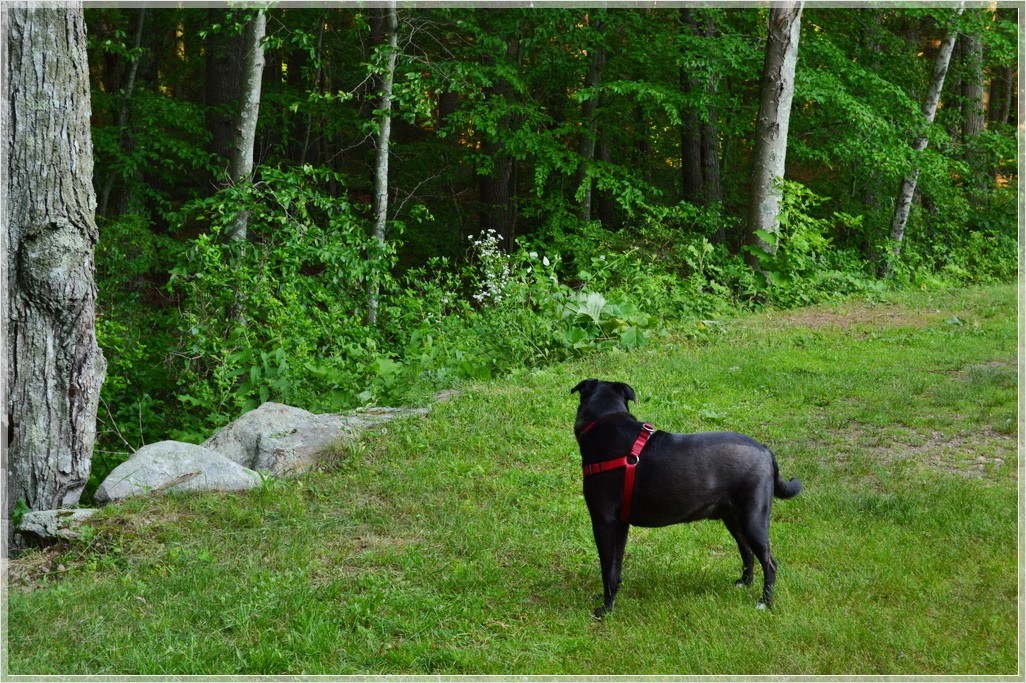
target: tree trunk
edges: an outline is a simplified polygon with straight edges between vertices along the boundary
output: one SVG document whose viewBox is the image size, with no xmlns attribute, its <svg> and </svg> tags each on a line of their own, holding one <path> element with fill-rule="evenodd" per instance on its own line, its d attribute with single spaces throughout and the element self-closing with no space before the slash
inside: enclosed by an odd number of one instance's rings
<svg viewBox="0 0 1026 683">
<path fill-rule="evenodd" d="M 968 197 L 973 206 L 979 206 L 982 194 L 985 190 L 989 176 L 987 169 L 982 168 L 986 154 L 981 154 L 976 137 L 984 131 L 986 119 L 986 107 L 983 56 L 983 43 L 979 34 L 970 34 L 961 36 L 964 78 L 962 84 L 963 108 L 961 139 L 965 159 L 970 169 L 969 190 Z"/>
<path fill-rule="evenodd" d="M 962 36 L 962 56 L 965 77 L 962 84 L 965 111 L 963 115 L 962 134 L 964 141 L 982 132 L 985 125 L 985 96 L 983 60 L 983 45 L 981 36 L 975 34 Z"/>
<path fill-rule="evenodd" d="M 886 279 L 891 277 L 895 263 L 900 258 L 905 232 L 920 171 L 917 157 L 927 147 L 928 141 L 925 131 L 913 142 L 913 158 L 911 170 L 902 182 L 896 199 L 890 232 L 891 247 L 890 256 L 882 266 L 880 276 Z M 922 109 L 925 125 L 929 126 L 934 120 L 954 46 L 958 36 L 958 31 L 956 27 L 951 29 L 942 44 L 937 56 L 929 88 Z M 960 6 L 957 12 L 959 16 L 964 8 Z"/>
<path fill-rule="evenodd" d="M 771 254 L 775 253 L 776 245 L 769 243 L 760 236 L 759 231 L 775 235 L 779 234 L 779 211 L 782 192 L 780 185 L 784 175 L 790 112 L 794 91 L 794 78 L 800 31 L 800 19 L 804 2 L 788 2 L 773 5 L 769 12 L 768 37 L 761 87 L 760 109 L 757 124 L 748 224 L 749 228 L 748 241 L 753 250 L 746 251 L 746 262 L 755 269 L 761 269 L 756 250 Z"/>
<path fill-rule="evenodd" d="M 131 100 L 133 94 L 140 58 L 140 51 L 146 12 L 146 7 L 140 9 L 136 21 L 132 62 L 122 96 L 122 101 L 117 120 L 117 127 L 119 131 L 119 146 L 124 148 L 127 138 L 127 133 L 126 129 Z M 108 172 L 101 192 L 98 213 L 105 216 L 108 214 L 108 205 L 116 174 L 112 170 Z"/>
<path fill-rule="evenodd" d="M 707 115 L 707 120 L 700 125 L 702 145 L 703 202 L 706 206 L 718 204 L 722 201 L 722 189 L 720 156 L 719 131 L 715 107 L 710 103 Z M 715 75 L 707 85 L 707 91 L 711 100 L 715 100 L 715 96 L 718 86 Z"/>
<path fill-rule="evenodd" d="M 578 218 L 582 221 L 590 221 L 592 213 L 592 195 L 593 183 L 588 174 L 588 168 L 594 160 L 598 130 L 598 121 L 597 112 L 600 98 L 597 92 L 582 104 L 582 116 L 584 125 L 579 143 L 579 151 L 581 160 L 574 186 L 583 189 L 583 195 L 578 208 Z M 593 45 L 589 50 L 588 72 L 586 78 L 586 87 L 595 88 L 601 84 L 602 72 L 606 58 L 605 48 Z M 598 18 L 594 23 L 594 31 L 601 33 L 603 22 Z"/>
<path fill-rule="evenodd" d="M 373 201 L 373 212 L 374 216 L 373 237 L 380 245 L 385 245 L 389 192 L 389 149 L 391 130 L 392 93 L 397 57 L 398 36 L 397 38 L 398 22 L 395 2 L 393 0 L 385 11 L 388 48 L 386 63 L 381 85 L 381 98 L 378 113 L 379 120 L 376 150 Z M 368 287 L 368 305 L 366 319 L 369 325 L 376 325 L 378 308 L 379 284 L 373 272 Z"/>
<path fill-rule="evenodd" d="M 1012 67 L 1001 67 L 994 70 L 989 88 L 988 109 L 988 119 L 991 124 L 1004 124 L 1008 123 L 1012 90 L 1011 85 L 1013 81 L 1014 71 Z"/>
<path fill-rule="evenodd" d="M 515 204 L 516 172 L 516 161 L 507 150 L 500 135 L 498 138 L 492 137 L 483 144 L 483 152 L 492 158 L 492 169 L 490 174 L 480 177 L 479 188 L 481 203 L 480 222 L 483 230 L 493 230 L 498 234 L 505 249 L 510 250 L 514 242 L 517 215 Z M 511 101 L 515 96 L 514 87 L 505 79 L 500 77 L 495 85 L 488 88 L 489 97 L 500 97 Z M 507 64 L 519 65 L 520 43 L 516 37 L 507 40 L 505 60 Z M 497 130 L 511 129 L 516 123 L 512 115 L 504 114 L 498 122 Z"/>
<path fill-rule="evenodd" d="M 80 2 L 58 6 L 16 5 L 7 10 L 7 99 L 4 111 L 7 174 L 4 246 L 7 262 L 6 331 L 7 391 L 7 522 L 16 503 L 23 503 L 35 511 L 76 504 L 89 476 L 100 390 L 106 366 L 95 335 L 94 249 L 98 236 L 95 220 L 96 199 L 92 183 L 93 160 L 90 125 L 90 93 L 84 17 Z"/>
<path fill-rule="evenodd" d="M 248 22 L 245 30 L 246 36 L 246 51 L 243 72 L 243 81 L 229 171 L 229 181 L 232 185 L 252 181 L 256 130 L 259 112 L 264 61 L 263 39 L 266 31 L 266 16 L 264 10 L 258 10 L 255 16 Z M 244 241 L 247 235 L 249 211 L 240 211 L 233 221 L 226 236 L 230 241 Z"/>
<path fill-rule="evenodd" d="M 680 137 L 682 198 L 690 204 L 699 205 L 703 203 L 703 176 L 701 124 L 697 108 L 689 105 L 682 113 L 682 121 Z M 679 8 L 681 28 L 695 35 L 699 34 L 699 27 L 692 8 Z M 693 94 L 699 89 L 699 82 L 682 66 L 679 71 L 680 90 L 685 94 Z"/>
<path fill-rule="evenodd" d="M 704 207 L 720 203 L 722 199 L 719 140 L 716 111 L 713 105 L 718 87 L 718 75 L 710 74 L 704 84 L 689 75 L 682 69 L 680 75 L 680 83 L 683 92 L 697 92 L 699 88 L 703 89 L 709 103 L 703 118 L 696 107 L 690 107 L 684 112 L 681 139 L 682 195 L 685 201 Z M 715 40 L 712 22 L 706 13 L 699 14 L 696 9 L 680 8 L 681 26 L 693 35 L 702 37 L 707 40 Z M 713 239 L 721 243 L 727 238 L 721 226 Z"/>
<path fill-rule="evenodd" d="M 204 99 L 206 127 L 211 132 L 212 150 L 226 162 L 231 159 L 234 135 L 235 117 L 242 90 L 242 67 L 244 52 L 244 35 L 233 35 L 223 29 L 209 33 L 203 45 L 206 54 Z M 210 25 L 228 23 L 223 9 L 207 9 L 207 20 Z M 225 177 L 218 177 L 215 182 L 221 183 Z"/>
</svg>

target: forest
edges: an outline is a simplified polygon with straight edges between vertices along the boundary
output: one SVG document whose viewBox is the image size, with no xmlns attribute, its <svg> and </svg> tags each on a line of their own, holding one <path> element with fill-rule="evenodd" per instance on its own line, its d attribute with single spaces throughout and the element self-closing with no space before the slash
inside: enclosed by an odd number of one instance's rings
<svg viewBox="0 0 1026 683">
<path fill-rule="evenodd" d="M 197 440 L 268 399 L 322 412 L 418 402 L 460 382 L 519 372 L 595 351 L 636 348 L 669 333 L 696 338 L 717 334 L 718 320 L 744 310 L 814 304 L 850 295 L 1014 281 L 1017 271 L 1017 8 L 1009 3 L 986 6 L 805 7 L 802 15 L 778 231 L 758 235 L 770 248 L 755 247 L 748 219 L 769 10 L 763 7 L 360 7 L 353 4 L 255 9 L 98 6 L 85 8 L 99 238 L 96 246 L 97 336 L 107 362 L 93 463 L 95 481 L 142 444 L 167 438 Z M 923 115 L 944 45 L 951 54 L 935 117 Z M 901 232 L 893 229 L 899 193 L 911 177 L 915 194 Z"/>
</svg>

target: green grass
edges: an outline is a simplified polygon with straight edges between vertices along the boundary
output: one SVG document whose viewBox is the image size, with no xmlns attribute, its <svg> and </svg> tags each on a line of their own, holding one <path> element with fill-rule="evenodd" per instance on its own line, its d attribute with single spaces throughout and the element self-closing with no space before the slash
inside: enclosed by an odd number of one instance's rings
<svg viewBox="0 0 1026 683">
<path fill-rule="evenodd" d="M 505 674 L 730 674 L 948 674 L 1009 676 L 1021 673 L 1018 620 L 1016 292 L 1011 286 L 892 298 L 728 321 L 702 342 L 673 337 L 640 352 L 601 355 L 492 383 L 469 386 L 455 399 L 435 406 L 428 417 L 391 424 L 316 473 L 243 495 L 183 495 L 131 501 L 106 509 L 89 539 L 17 559 L 8 596 L 7 674 Z M 568 389 L 587 376 L 628 381 L 640 395 L 635 414 L 668 431 L 727 429 L 745 432 L 772 446 L 785 477 L 800 476 L 806 488 L 798 498 L 775 503 L 771 536 L 780 569 L 775 610 L 755 610 L 761 577 L 750 590 L 732 587 L 740 565 L 730 536 L 717 521 L 632 532 L 617 611 L 601 623 L 590 616 L 601 590 L 598 563 L 580 490 L 579 458 L 571 430 L 576 404 Z"/>
</svg>

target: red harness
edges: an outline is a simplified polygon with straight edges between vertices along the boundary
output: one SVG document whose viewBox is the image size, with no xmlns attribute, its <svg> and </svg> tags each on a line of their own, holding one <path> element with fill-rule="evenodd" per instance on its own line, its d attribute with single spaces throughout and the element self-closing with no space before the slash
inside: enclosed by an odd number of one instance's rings
<svg viewBox="0 0 1026 683">
<path fill-rule="evenodd" d="M 629 523 L 630 517 L 634 483 L 635 468 L 640 459 L 640 455 L 649 438 L 656 429 L 650 424 L 645 422 L 640 433 L 632 446 L 630 453 L 621 457 L 588 465 L 583 465 L 583 476 L 587 476 L 608 471 L 622 467 L 626 468 L 620 519 L 625 523 Z M 596 422 L 592 422 L 582 429 L 578 438 L 584 435 Z"/>
</svg>

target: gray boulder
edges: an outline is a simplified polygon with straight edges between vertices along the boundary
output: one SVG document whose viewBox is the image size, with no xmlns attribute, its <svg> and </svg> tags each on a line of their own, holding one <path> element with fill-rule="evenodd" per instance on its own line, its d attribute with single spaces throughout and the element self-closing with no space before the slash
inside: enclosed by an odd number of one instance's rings
<svg viewBox="0 0 1026 683">
<path fill-rule="evenodd" d="M 24 535 L 40 541 L 52 541 L 60 539 L 72 539 L 79 536 L 78 527 L 95 513 L 97 509 L 59 509 L 55 510 L 26 512 L 20 519 L 17 529 Z"/>
<path fill-rule="evenodd" d="M 207 448 L 190 444 L 173 441 L 164 441 L 142 447 L 125 462 L 116 467 L 101 484 L 95 494 L 96 502 L 102 504 L 115 500 L 135 495 L 161 493 L 167 491 L 233 491 L 249 489 L 261 484 L 261 477 L 258 473 L 246 468 Z"/>
<path fill-rule="evenodd" d="M 283 404 L 268 402 L 221 429 L 201 445 L 247 468 L 269 472 L 276 476 L 295 475 L 308 469 L 315 464 L 322 453 L 338 441 L 354 440 L 359 432 L 398 417 L 426 414 L 427 410 L 403 408 L 381 408 L 365 410 L 351 415 L 329 414 L 316 414 Z"/>
</svg>

